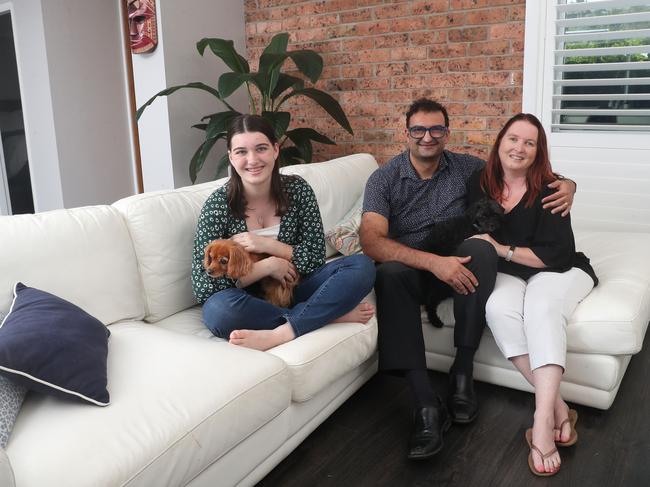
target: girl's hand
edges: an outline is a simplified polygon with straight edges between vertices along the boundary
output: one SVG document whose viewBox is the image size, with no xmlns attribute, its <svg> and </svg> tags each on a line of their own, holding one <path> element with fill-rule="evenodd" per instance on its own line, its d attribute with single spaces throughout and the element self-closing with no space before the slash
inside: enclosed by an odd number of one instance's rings
<svg viewBox="0 0 650 487">
<path fill-rule="evenodd" d="M 293 263 L 285 259 L 278 257 L 272 256 L 265 259 L 264 260 L 269 267 L 270 271 L 268 275 L 281 282 L 282 286 L 284 287 L 295 282 L 298 277 L 298 273 Z"/>
<path fill-rule="evenodd" d="M 261 236 L 251 232 L 243 232 L 232 236 L 230 239 L 243 246 L 247 251 L 257 253 L 268 253 L 268 240 L 273 240 L 268 237 Z"/>
</svg>

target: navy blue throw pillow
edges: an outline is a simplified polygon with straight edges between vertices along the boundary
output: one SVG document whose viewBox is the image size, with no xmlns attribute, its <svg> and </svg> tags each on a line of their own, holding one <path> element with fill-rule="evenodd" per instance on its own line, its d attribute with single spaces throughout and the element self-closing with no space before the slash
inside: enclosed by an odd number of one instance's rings
<svg viewBox="0 0 650 487">
<path fill-rule="evenodd" d="M 78 398 L 103 407 L 109 404 L 109 394 L 107 390 L 107 360 L 109 331 L 101 322 L 70 302 L 43 291 L 28 287 L 19 282 L 15 286 L 12 307 L 0 326 L 0 373 L 31 390 L 62 397 Z"/>
</svg>

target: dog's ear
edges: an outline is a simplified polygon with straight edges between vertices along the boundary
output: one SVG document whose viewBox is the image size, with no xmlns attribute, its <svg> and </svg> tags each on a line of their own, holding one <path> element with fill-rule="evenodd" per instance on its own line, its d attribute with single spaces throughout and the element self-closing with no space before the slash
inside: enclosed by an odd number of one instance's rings
<svg viewBox="0 0 650 487">
<path fill-rule="evenodd" d="M 208 243 L 205 248 L 204 253 L 204 260 L 203 264 L 205 269 L 207 269 L 210 265 L 212 261 L 212 258 L 210 250 L 211 246 L 211 243 Z"/>
<path fill-rule="evenodd" d="M 230 252 L 227 271 L 227 275 L 233 279 L 238 279 L 246 275 L 252 271 L 253 261 L 251 258 L 249 253 L 240 245 L 233 244 L 230 248 Z"/>
</svg>

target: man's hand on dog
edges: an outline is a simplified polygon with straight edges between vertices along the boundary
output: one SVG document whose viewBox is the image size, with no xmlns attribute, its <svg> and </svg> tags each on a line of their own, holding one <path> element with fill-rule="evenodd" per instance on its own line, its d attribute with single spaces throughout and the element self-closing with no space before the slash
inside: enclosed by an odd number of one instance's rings
<svg viewBox="0 0 650 487">
<path fill-rule="evenodd" d="M 556 192 L 542 199 L 543 207 L 545 209 L 550 209 L 553 214 L 560 212 L 563 217 L 568 215 L 572 206 L 574 197 L 576 190 L 576 185 L 574 181 L 567 179 L 559 179 L 547 185 L 549 188 L 558 190 Z"/>
<path fill-rule="evenodd" d="M 456 256 L 441 257 L 439 256 L 433 269 L 432 272 L 436 277 L 447 284 L 460 294 L 466 295 L 471 292 L 475 292 L 475 287 L 478 286 L 478 281 L 471 271 L 463 265 L 467 263 L 471 260 L 471 256 L 460 257 Z"/>
</svg>

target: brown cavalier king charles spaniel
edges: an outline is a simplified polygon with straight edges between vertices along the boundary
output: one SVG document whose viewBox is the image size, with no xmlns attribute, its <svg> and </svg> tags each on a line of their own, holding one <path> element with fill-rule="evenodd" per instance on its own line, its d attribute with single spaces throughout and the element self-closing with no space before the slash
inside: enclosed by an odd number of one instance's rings
<svg viewBox="0 0 650 487">
<path fill-rule="evenodd" d="M 250 253 L 241 245 L 231 240 L 219 239 L 211 242 L 205 247 L 204 266 L 207 274 L 213 278 L 225 276 L 236 280 L 246 275 L 252 271 L 253 264 L 267 256 L 263 254 Z M 293 296 L 293 289 L 298 282 L 294 282 L 283 287 L 281 282 L 268 276 L 260 280 L 265 299 L 276 306 L 290 307 Z"/>
</svg>

